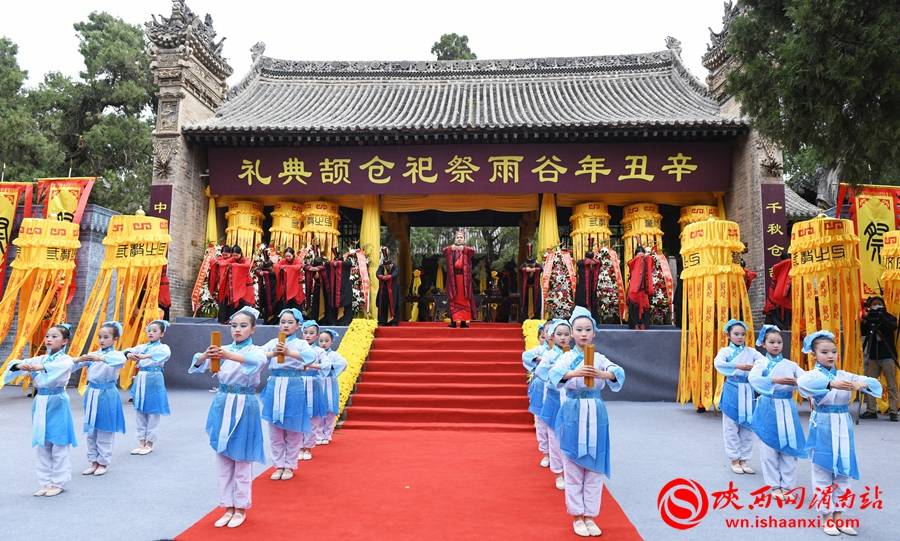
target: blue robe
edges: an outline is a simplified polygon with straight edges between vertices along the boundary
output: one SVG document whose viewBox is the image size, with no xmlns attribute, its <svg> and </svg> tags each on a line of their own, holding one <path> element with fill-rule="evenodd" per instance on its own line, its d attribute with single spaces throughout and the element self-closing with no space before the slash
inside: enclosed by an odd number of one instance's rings
<svg viewBox="0 0 900 541">
<path fill-rule="evenodd" d="M 550 382 L 549 372 L 558 358 L 564 353 L 562 349 L 555 345 L 551 350 L 547 351 L 542 357 L 541 361 L 535 369 L 534 374 L 536 379 L 542 381 L 543 385 L 541 390 L 542 396 L 541 407 L 537 414 L 540 419 L 545 423 L 550 430 L 554 430 L 554 425 L 561 403 L 560 392 L 558 388 Z"/>
<path fill-rule="evenodd" d="M 625 378 L 624 370 L 599 353 L 595 353 L 594 366 L 615 375 L 616 381 L 595 378 L 593 388 L 588 388 L 581 377 L 573 378 L 566 381 L 562 379 L 566 373 L 581 366 L 584 360 L 583 352 L 577 348 L 560 356 L 555 362 L 549 373 L 550 384 L 565 391 L 566 397 L 560 408 L 554 427 L 560 443 L 560 448 L 567 458 L 585 469 L 601 473 L 609 478 L 611 474 L 609 428 L 609 419 L 600 391 L 607 386 L 616 393 L 621 389 Z"/>
<path fill-rule="evenodd" d="M 65 389 L 74 367 L 73 359 L 62 349 L 55 353 L 22 360 L 22 363 L 43 365 L 43 370 L 28 372 L 11 369 L 19 363 L 12 363 L 3 376 L 5 385 L 22 375 L 30 375 L 37 395 L 32 402 L 32 446 L 41 446 L 49 444 L 77 447 L 77 442 L 69 397 Z"/>
<path fill-rule="evenodd" d="M 792 377 L 797 378 L 805 372 L 795 363 L 779 355 L 773 358 L 767 354 L 764 359 L 756 362 L 748 377 L 751 387 L 760 394 L 752 417 L 751 426 L 761 441 L 776 451 L 797 457 L 806 457 L 804 432 L 793 396 L 795 386 L 776 384 L 772 383 L 772 377 Z"/>
<path fill-rule="evenodd" d="M 83 369 L 88 371 L 87 381 L 88 385 L 83 399 L 84 417 L 83 429 L 84 433 L 92 433 L 98 431 L 126 433 L 126 429 L 123 406 L 118 388 L 119 372 L 125 364 L 126 359 L 124 354 L 111 347 L 94 352 L 102 355 L 102 360 L 79 363 Z"/>
<path fill-rule="evenodd" d="M 125 351 L 126 357 L 128 353 L 151 354 L 151 358 L 141 359 L 138 363 L 138 371 L 130 390 L 135 410 L 145 414 L 152 414 L 169 415 L 170 411 L 163 373 L 164 366 L 171 356 L 171 351 L 168 345 L 158 341 L 143 344 Z"/>
<path fill-rule="evenodd" d="M 253 462 L 266 463 L 259 401 L 256 397 L 256 389 L 260 381 L 260 370 L 267 360 L 263 351 L 249 339 L 242 344 L 233 343 L 222 348 L 226 350 L 240 353 L 246 358 L 244 363 L 223 359 L 220 362 L 220 369 L 216 376 L 220 384 L 209 410 L 206 423 L 206 430 L 211 448 L 218 453 L 238 462 Z M 209 371 L 210 359 L 196 366 L 201 353 L 196 353 L 188 370 L 189 374 Z"/>
<path fill-rule="evenodd" d="M 265 388 L 260 398 L 263 406 L 262 418 L 275 426 L 293 432 L 312 433 L 312 402 L 314 395 L 313 379 L 305 378 L 303 367 L 315 361 L 315 353 L 306 341 L 295 336 L 289 336 L 285 343 L 287 348 L 300 354 L 299 359 L 285 355 L 285 363 L 278 363 L 274 356 L 269 362 L 269 377 Z M 278 339 L 273 339 L 262 348 L 267 352 L 274 352 Z"/>
<path fill-rule="evenodd" d="M 752 365 L 764 358 L 756 349 L 743 346 L 730 345 L 721 349 L 714 360 L 714 367 L 727 378 L 721 394 L 719 408 L 722 412 L 741 426 L 750 428 L 751 424 L 755 399 L 752 388 L 748 380 L 749 370 L 738 370 L 734 365 L 741 364 L 748 364 Z"/>
<path fill-rule="evenodd" d="M 320 370 L 320 381 L 325 399 L 327 413 L 337 415 L 340 411 L 340 394 L 338 378 L 341 373 L 347 368 L 348 363 L 342 356 L 335 351 L 329 349 L 323 352 L 320 358 L 320 362 L 322 366 Z"/>
<path fill-rule="evenodd" d="M 853 420 L 849 413 L 849 403 L 852 393 L 848 391 L 828 388 L 829 381 L 865 381 L 868 387 L 860 391 L 878 398 L 882 395 L 882 387 L 878 379 L 853 374 L 842 370 L 828 370 L 818 364 L 815 369 L 805 372 L 798 380 L 798 388 L 803 397 L 812 398 L 816 409 L 811 415 L 806 447 L 813 463 L 836 475 L 860 479 L 856 458 L 853 425 Z"/>
</svg>

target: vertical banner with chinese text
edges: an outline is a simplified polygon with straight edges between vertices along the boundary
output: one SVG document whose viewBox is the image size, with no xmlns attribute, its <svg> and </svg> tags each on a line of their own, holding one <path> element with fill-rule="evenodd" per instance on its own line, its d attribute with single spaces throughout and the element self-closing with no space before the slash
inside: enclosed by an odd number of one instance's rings
<svg viewBox="0 0 900 541">
<path fill-rule="evenodd" d="M 0 183 L 0 290 L 2 290 L 5 281 L 9 244 L 19 202 L 24 202 L 25 206 L 23 217 L 30 218 L 33 183 L 11 183 Z"/>
<path fill-rule="evenodd" d="M 162 184 L 158 185 L 151 185 L 150 190 L 150 206 L 146 215 L 170 221 L 171 215 L 172 193 L 173 186 L 169 184 Z"/>
<path fill-rule="evenodd" d="M 49 219 L 79 223 L 95 180 L 92 176 L 81 178 L 57 178 L 37 179 L 39 200 L 45 205 L 45 217 Z"/>
<path fill-rule="evenodd" d="M 859 239 L 860 272 L 861 276 L 860 285 L 863 298 L 875 295 L 881 296 L 883 291 L 881 276 L 883 268 L 881 252 L 883 245 L 885 233 L 896 229 L 895 218 L 895 190 L 889 188 L 885 189 L 880 189 L 872 187 L 866 187 L 856 195 L 854 203 L 854 211 Z"/>
<path fill-rule="evenodd" d="M 789 240 L 787 228 L 787 221 L 785 207 L 785 191 L 784 184 L 779 183 L 761 184 L 761 197 L 762 203 L 764 263 L 765 290 L 769 291 L 772 284 L 772 267 L 779 262 L 787 251 Z"/>
</svg>

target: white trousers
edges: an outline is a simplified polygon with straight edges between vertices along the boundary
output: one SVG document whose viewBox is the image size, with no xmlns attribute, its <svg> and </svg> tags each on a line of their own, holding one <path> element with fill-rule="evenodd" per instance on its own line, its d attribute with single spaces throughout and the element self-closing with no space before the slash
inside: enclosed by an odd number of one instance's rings
<svg viewBox="0 0 900 541">
<path fill-rule="evenodd" d="M 830 470 L 825 469 L 812 462 L 812 479 L 814 492 L 813 497 L 818 497 L 817 505 L 816 509 L 827 516 L 835 511 L 842 511 L 840 504 L 840 498 L 846 491 L 850 489 L 850 477 L 840 475 L 836 475 Z M 821 494 L 831 486 L 833 486 L 832 496 L 830 500 L 826 499 L 822 501 Z"/>
<path fill-rule="evenodd" d="M 564 467 L 564 458 L 560 448 L 560 444 L 555 431 L 547 427 L 549 455 L 550 459 L 550 470 L 555 474 L 559 474 L 563 473 Z"/>
<path fill-rule="evenodd" d="M 595 517 L 599 515 L 603 485 L 603 474 L 584 468 L 564 456 L 565 497 L 567 512 L 573 516 L 582 516 Z"/>
<path fill-rule="evenodd" d="M 723 434 L 725 453 L 729 460 L 738 460 L 747 461 L 752 457 L 753 443 L 755 436 L 751 428 L 742 426 L 723 413 L 722 415 L 723 427 Z"/>
<path fill-rule="evenodd" d="M 324 417 L 312 417 L 311 421 L 312 427 L 311 432 L 304 434 L 302 448 L 313 448 L 316 444 L 316 440 L 321 432 L 322 428 L 321 427 L 324 422 Z"/>
<path fill-rule="evenodd" d="M 114 432 L 95 430 L 87 435 L 87 458 L 90 463 L 96 462 L 104 466 L 110 465 L 115 436 Z"/>
<path fill-rule="evenodd" d="M 270 440 L 274 466 L 277 468 L 288 468 L 293 470 L 297 468 L 298 455 L 304 438 L 304 433 L 298 432 L 288 431 L 274 425 L 270 424 L 269 429 Z"/>
<path fill-rule="evenodd" d="M 323 421 L 316 436 L 318 438 L 331 441 L 335 425 L 336 418 L 337 416 L 333 413 L 328 413 L 323 419 Z"/>
<path fill-rule="evenodd" d="M 549 438 L 548 434 L 549 430 L 546 424 L 537 416 L 535 416 L 535 428 L 539 451 L 546 456 L 549 452 Z"/>
<path fill-rule="evenodd" d="M 219 507 L 232 507 L 244 509 L 250 509 L 252 500 L 252 463 L 235 461 L 221 454 L 216 454 L 218 471 Z"/>
<path fill-rule="evenodd" d="M 47 443 L 48 444 L 35 446 L 37 457 L 37 477 L 41 486 L 57 487 L 62 488 L 67 482 L 71 480 L 71 467 L 68 447 Z"/>
<path fill-rule="evenodd" d="M 157 430 L 161 415 L 159 414 L 146 414 L 136 410 L 136 415 L 137 437 L 139 441 L 145 441 L 153 444 L 157 438 Z"/>
<path fill-rule="evenodd" d="M 798 461 L 797 457 L 782 453 L 772 448 L 760 440 L 759 446 L 761 466 L 764 482 L 773 488 L 777 488 L 792 489 L 797 487 L 797 481 L 796 470 Z"/>
</svg>

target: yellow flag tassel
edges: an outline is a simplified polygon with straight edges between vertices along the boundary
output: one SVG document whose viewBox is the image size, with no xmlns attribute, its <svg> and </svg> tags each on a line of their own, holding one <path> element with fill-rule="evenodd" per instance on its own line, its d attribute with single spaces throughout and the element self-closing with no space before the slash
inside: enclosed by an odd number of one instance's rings
<svg viewBox="0 0 900 541">
<path fill-rule="evenodd" d="M 0 342 L 8 334 L 18 307 L 17 334 L 10 354 L 0 367 L 0 376 L 4 373 L 11 361 L 19 358 L 27 344 L 32 344 L 31 353 L 35 353 L 41 344 L 41 330 L 50 325 L 64 322 L 67 294 L 73 278 L 77 251 L 80 246 L 78 224 L 53 220 L 26 218 L 22 222 L 18 238 L 13 243 L 19 248 L 19 253 L 11 265 L 12 271 L 0 305 Z M 18 378 L 17 382 L 28 383 L 22 378 Z M 4 383 L 0 377 L 0 389 Z"/>
<path fill-rule="evenodd" d="M 118 215 L 111 218 L 107 235 L 103 242 L 105 249 L 105 256 L 101 266 L 101 270 L 89 296 L 77 328 L 70 342 L 69 350 L 73 356 L 84 354 L 86 344 L 89 351 L 97 348 L 96 334 L 92 337 L 89 333 L 105 321 L 112 320 L 119 321 L 123 326 L 123 331 L 117 343 L 119 349 L 131 347 L 142 341 L 144 329 L 149 322 L 158 318 L 158 297 L 163 265 L 167 263 L 167 248 L 171 240 L 166 220 L 151 217 Z M 135 364 L 129 360 L 120 372 L 120 386 L 125 389 L 129 388 Z M 83 394 L 87 383 L 87 371 L 83 369 L 79 383 L 79 392 Z M 113 300 L 112 308 L 108 302 L 112 296 Z"/>
<path fill-rule="evenodd" d="M 789 251 L 793 257 L 791 270 L 793 310 L 791 354 L 802 368 L 809 369 L 815 365 L 812 356 L 800 355 L 802 341 L 805 335 L 820 330 L 827 330 L 835 334 L 838 350 L 841 354 L 839 362 L 842 369 L 856 373 L 862 373 L 862 346 L 858 316 L 861 305 L 859 282 L 858 238 L 855 234 L 852 221 L 820 217 L 794 224 Z"/>
<path fill-rule="evenodd" d="M 685 227 L 681 252 L 684 262 L 684 268 L 681 274 L 683 281 L 681 356 L 677 400 L 682 403 L 692 401 L 694 406 L 709 409 L 718 404 L 724 379 L 714 368 L 713 361 L 718 349 L 726 345 L 725 324 L 731 318 L 741 319 L 748 324 L 748 336 L 753 336 L 752 313 L 741 266 L 735 262 L 735 255 L 743 251 L 744 247 L 740 240 L 740 229 L 736 223 L 711 218 L 705 221 L 693 223 Z"/>
</svg>

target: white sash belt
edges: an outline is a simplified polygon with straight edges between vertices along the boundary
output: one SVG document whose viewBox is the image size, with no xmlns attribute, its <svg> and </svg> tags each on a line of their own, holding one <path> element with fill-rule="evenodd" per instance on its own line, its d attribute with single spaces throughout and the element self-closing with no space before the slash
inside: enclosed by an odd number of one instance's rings
<svg viewBox="0 0 900 541">
<path fill-rule="evenodd" d="M 146 384 L 146 379 L 148 372 L 144 371 L 139 371 L 135 379 L 135 408 L 139 410 L 143 409 L 145 396 Z"/>
<path fill-rule="evenodd" d="M 789 402 L 792 399 L 773 399 L 776 416 L 779 442 L 780 447 L 784 448 L 786 445 L 793 449 L 797 449 L 796 433 L 796 429 L 793 418 L 791 406 Z"/>
<path fill-rule="evenodd" d="M 274 422 L 284 423 L 284 418 L 287 389 L 288 389 L 290 378 L 286 377 L 276 377 L 274 385 L 274 395 L 273 410 L 272 414 Z"/>
<path fill-rule="evenodd" d="M 848 414 L 844 413 L 829 413 L 830 423 L 832 443 L 832 456 L 834 472 L 842 471 L 849 474 L 850 470 L 850 441 L 848 419 Z M 838 461 L 840 461 L 841 470 L 838 469 Z"/>
<path fill-rule="evenodd" d="M 38 394 L 34 399 L 35 407 L 35 412 L 33 420 L 32 441 L 32 445 L 43 445 L 47 442 L 45 441 L 46 431 L 46 418 L 49 395 Z"/>
<path fill-rule="evenodd" d="M 303 377 L 306 389 L 307 407 L 310 411 L 312 413 L 314 401 L 315 385 L 315 377 Z"/>
<path fill-rule="evenodd" d="M 101 390 L 89 387 L 88 390 L 88 395 L 86 400 L 87 404 L 87 411 L 85 412 L 85 416 L 88 420 L 88 426 L 94 430 L 101 391 Z"/>
<path fill-rule="evenodd" d="M 217 445 L 217 453 L 223 453 L 226 449 L 230 438 L 237 426 L 242 416 L 245 403 L 246 395 L 233 393 L 227 393 L 226 398 L 222 422 L 218 436 Z M 232 410 L 237 402 L 236 412 L 234 416 L 233 428 L 231 425 L 232 415 Z"/>
<path fill-rule="evenodd" d="M 330 408 L 333 403 L 334 398 L 333 393 L 333 376 L 329 376 L 324 379 L 325 383 L 326 389 L 327 400 Z"/>
<path fill-rule="evenodd" d="M 751 421 L 753 412 L 753 393 L 751 385 L 748 383 L 737 383 L 738 399 L 738 423 L 748 423 Z"/>
<path fill-rule="evenodd" d="M 597 405 L 595 399 L 578 399 L 579 405 L 579 421 L 578 444 L 578 458 L 588 455 L 596 459 L 598 433 L 597 416 Z"/>
</svg>

